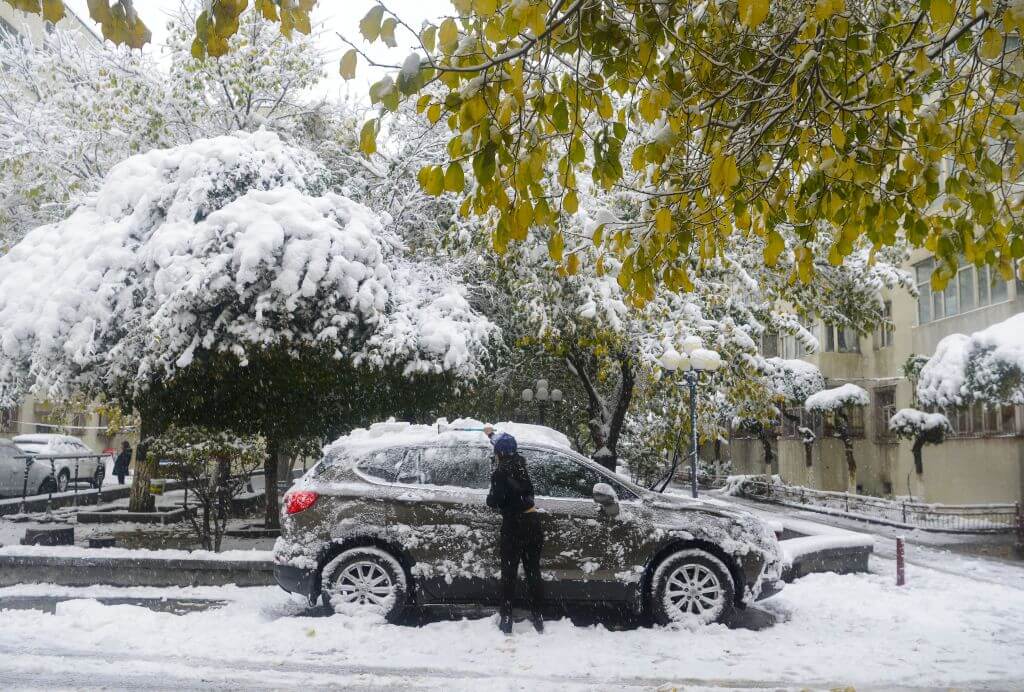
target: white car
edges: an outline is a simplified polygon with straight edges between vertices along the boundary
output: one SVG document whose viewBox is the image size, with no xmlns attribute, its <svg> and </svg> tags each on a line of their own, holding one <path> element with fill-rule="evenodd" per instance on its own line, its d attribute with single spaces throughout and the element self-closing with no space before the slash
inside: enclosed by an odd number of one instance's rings
<svg viewBox="0 0 1024 692">
<path fill-rule="evenodd" d="M 25 459 L 15 459 L 14 457 L 36 457 L 29 467 L 27 490 L 29 494 L 66 491 L 75 478 L 99 488 L 105 471 L 104 457 L 93 451 L 78 438 L 60 434 L 28 434 L 14 437 L 12 441 L 15 448 L 14 453 L 10 455 L 10 449 L 0 450 L 0 495 L 21 495 L 25 482 Z"/>
</svg>

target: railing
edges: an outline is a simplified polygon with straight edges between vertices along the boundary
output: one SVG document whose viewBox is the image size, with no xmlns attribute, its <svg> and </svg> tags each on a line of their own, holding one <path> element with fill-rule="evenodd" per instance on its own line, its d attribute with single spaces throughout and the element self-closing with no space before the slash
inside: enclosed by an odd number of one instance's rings
<svg viewBox="0 0 1024 692">
<path fill-rule="evenodd" d="M 867 520 L 895 526 L 953 533 L 1020 533 L 1024 524 L 1020 503 L 1005 503 L 950 505 L 886 499 L 870 496 L 819 490 L 769 481 L 765 476 L 750 476 L 735 484 L 738 495 L 752 499 L 783 504 L 809 510 Z"/>
<path fill-rule="evenodd" d="M 96 504 L 102 503 L 102 488 L 106 470 L 106 461 L 110 455 L 100 454 L 89 454 L 87 455 L 20 455 L 13 457 L 24 462 L 24 468 L 21 498 L 22 502 L 20 512 L 25 514 L 29 492 L 28 483 L 32 466 L 37 463 L 45 464 L 49 462 L 49 478 L 46 512 L 51 512 L 52 496 L 55 491 L 61 492 L 57 486 L 59 473 L 56 467 L 58 461 L 74 461 L 73 472 L 69 469 L 69 484 L 73 484 L 74 497 L 73 503 L 76 507 L 78 503 L 78 486 L 82 480 L 94 481 L 97 492 Z M 80 462 L 84 460 L 96 460 L 98 465 L 96 474 L 89 478 L 80 478 L 79 471 Z"/>
</svg>

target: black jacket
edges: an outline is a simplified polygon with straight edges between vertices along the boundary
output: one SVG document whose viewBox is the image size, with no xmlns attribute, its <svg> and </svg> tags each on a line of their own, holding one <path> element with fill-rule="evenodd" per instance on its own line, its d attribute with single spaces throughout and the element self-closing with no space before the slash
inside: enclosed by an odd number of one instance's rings
<svg viewBox="0 0 1024 692">
<path fill-rule="evenodd" d="M 121 451 L 116 458 L 113 465 L 113 471 L 115 474 L 120 473 L 127 475 L 128 472 L 132 454 L 131 448 Z"/>
<path fill-rule="evenodd" d="M 521 455 L 517 454 L 509 458 L 499 459 L 495 469 L 492 474 L 490 490 L 487 499 L 487 506 L 498 510 L 505 516 L 518 514 L 534 507 L 534 489 L 527 470 L 525 461 Z"/>
</svg>

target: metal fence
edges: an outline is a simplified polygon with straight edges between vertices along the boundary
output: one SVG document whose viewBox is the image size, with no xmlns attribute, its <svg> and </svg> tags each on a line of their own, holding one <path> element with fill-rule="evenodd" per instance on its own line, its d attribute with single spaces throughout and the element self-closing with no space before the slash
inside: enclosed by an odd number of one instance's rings
<svg viewBox="0 0 1024 692">
<path fill-rule="evenodd" d="M 42 494 L 47 494 L 47 512 L 51 510 L 52 497 L 55 492 L 60 492 L 57 484 L 61 471 L 68 470 L 68 485 L 73 487 L 73 505 L 77 507 L 79 486 L 83 482 L 93 483 L 97 493 L 94 501 L 97 505 L 102 502 L 102 488 L 106 470 L 106 462 L 110 455 L 103 454 L 90 454 L 86 455 L 18 455 L 13 458 L 24 463 L 20 513 L 26 512 L 27 497 Z M 47 492 L 42 493 L 35 492 L 39 489 L 28 487 L 31 470 L 35 464 L 49 465 L 47 478 Z M 92 476 L 80 476 L 80 463 L 86 460 L 97 462 L 97 473 Z M 66 490 L 62 493 L 70 492 Z"/>
<path fill-rule="evenodd" d="M 751 477 L 738 484 L 738 493 L 744 497 L 783 504 L 809 510 L 861 519 L 894 526 L 955 533 L 1008 533 L 1024 531 L 1024 517 L 1019 503 L 1003 503 L 952 505 L 924 503 L 910 500 L 892 500 L 870 496 L 819 490 L 770 482 L 766 477 Z"/>
</svg>

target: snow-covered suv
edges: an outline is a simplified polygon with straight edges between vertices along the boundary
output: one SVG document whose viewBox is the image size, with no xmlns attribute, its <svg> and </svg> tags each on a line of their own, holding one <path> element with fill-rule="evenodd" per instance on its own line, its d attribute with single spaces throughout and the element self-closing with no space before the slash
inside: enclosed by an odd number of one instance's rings
<svg viewBox="0 0 1024 692">
<path fill-rule="evenodd" d="M 376 609 L 392 620 L 409 604 L 496 604 L 499 595 L 497 546 L 500 516 L 485 505 L 493 453 L 478 421 L 459 420 L 446 427 L 388 422 L 355 431 L 325 448 L 325 457 L 287 492 L 282 511 L 282 534 L 275 546 L 275 578 L 283 588 L 334 607 Z M 725 620 L 735 608 L 771 595 L 781 589 L 781 553 L 773 532 L 753 516 L 718 502 L 663 495 L 645 490 L 572 451 L 564 435 L 544 427 L 499 423 L 495 429 L 515 435 L 529 468 L 546 533 L 541 563 L 547 600 L 621 602 L 661 623 L 689 619 L 704 623 Z"/>
</svg>

